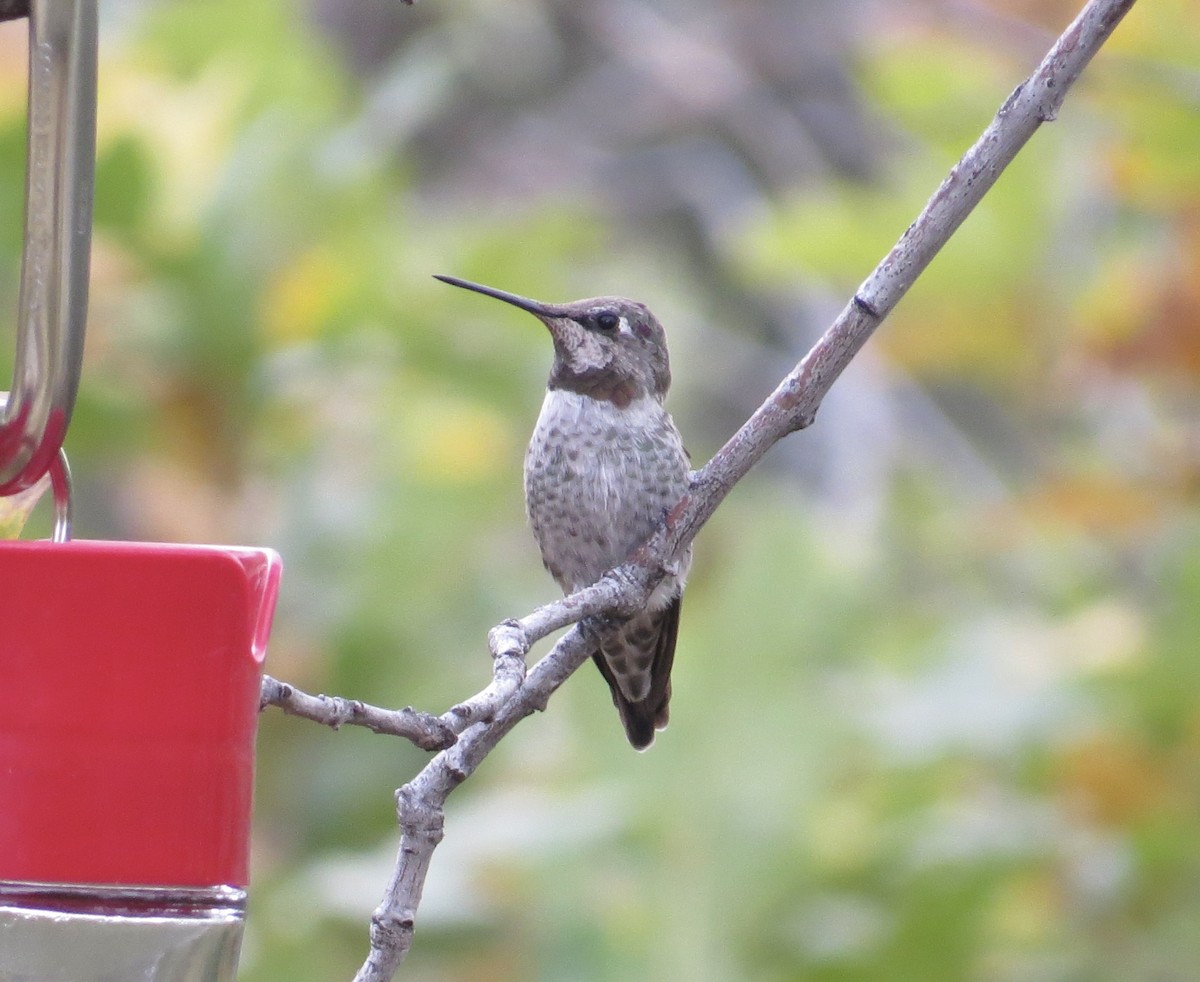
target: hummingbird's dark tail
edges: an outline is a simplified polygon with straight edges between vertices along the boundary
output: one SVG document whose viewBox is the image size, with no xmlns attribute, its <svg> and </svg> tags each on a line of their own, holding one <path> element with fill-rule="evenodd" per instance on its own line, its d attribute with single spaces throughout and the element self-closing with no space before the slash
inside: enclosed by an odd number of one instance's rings
<svg viewBox="0 0 1200 982">
<path fill-rule="evenodd" d="M 624 694 L 611 667 L 602 651 L 596 652 L 592 658 L 608 684 L 630 744 L 639 751 L 646 749 L 654 742 L 656 731 L 666 728 L 669 718 L 669 704 L 671 693 L 671 675 L 677 638 L 681 604 L 681 595 L 655 615 L 657 621 L 649 689 L 644 699 L 633 701 Z"/>
</svg>

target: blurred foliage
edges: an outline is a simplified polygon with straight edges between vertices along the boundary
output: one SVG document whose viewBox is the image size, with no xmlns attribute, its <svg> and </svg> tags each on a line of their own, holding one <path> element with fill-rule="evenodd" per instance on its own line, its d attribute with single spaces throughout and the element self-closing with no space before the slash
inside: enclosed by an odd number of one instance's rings
<svg viewBox="0 0 1200 982">
<path fill-rule="evenodd" d="M 671 727 L 645 756 L 629 752 L 601 682 L 586 668 L 453 798 L 403 978 L 494 980 L 1190 979 L 1200 958 L 1200 264 L 1200 7 L 1187 0 L 1138 4 L 1086 76 L 830 395 L 816 427 L 779 446 L 701 534 L 683 622 Z M 411 9 L 391 0 L 115 0 L 104 7 L 95 246 L 86 375 L 70 436 L 80 536 L 257 543 L 279 548 L 287 565 L 269 669 L 306 689 L 440 711 L 487 682 L 486 629 L 554 595 L 521 518 L 521 452 L 541 398 L 550 347 L 529 317 L 434 283 L 443 271 L 552 300 L 617 291 L 649 301 L 672 331 L 675 412 L 698 460 L 707 457 L 807 347 L 1078 7 L 1075 0 L 965 2 L 426 0 Z M 270 712 L 262 720 L 254 882 L 242 977 L 247 982 L 347 979 L 357 966 L 396 845 L 391 789 L 414 774 L 425 755 L 362 731 L 339 734 Z M 23 30 L 0 30 L 0 300 L 14 311 L 23 187 Z"/>
</svg>

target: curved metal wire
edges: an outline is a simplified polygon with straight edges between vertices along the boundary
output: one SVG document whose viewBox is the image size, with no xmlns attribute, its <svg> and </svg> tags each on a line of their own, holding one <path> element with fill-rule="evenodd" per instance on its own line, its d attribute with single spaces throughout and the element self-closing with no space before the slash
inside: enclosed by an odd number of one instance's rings
<svg viewBox="0 0 1200 982">
<path fill-rule="evenodd" d="M 0 427 L 0 496 L 25 490 L 43 476 L 57 458 L 75 401 L 81 369 L 86 313 L 94 179 L 97 39 L 96 0 L 32 0 L 30 13 L 29 80 L 25 233 L 13 382 Z"/>
<path fill-rule="evenodd" d="M 54 507 L 54 521 L 52 535 L 52 541 L 56 543 L 65 543 L 71 539 L 73 522 L 73 491 L 71 473 L 66 453 L 61 448 L 49 467 Z"/>
</svg>

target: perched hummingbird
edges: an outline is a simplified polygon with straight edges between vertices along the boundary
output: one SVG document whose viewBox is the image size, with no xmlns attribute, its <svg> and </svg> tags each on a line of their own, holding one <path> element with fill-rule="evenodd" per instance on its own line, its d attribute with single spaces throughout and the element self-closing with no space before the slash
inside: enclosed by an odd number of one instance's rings
<svg viewBox="0 0 1200 982">
<path fill-rule="evenodd" d="M 527 513 L 545 566 L 566 594 L 591 585 L 630 556 L 686 492 L 690 464 L 678 430 L 663 405 L 671 380 L 665 332 L 655 316 L 641 303 L 617 297 L 601 297 L 560 304 L 548 304 L 453 277 L 436 276 L 441 281 L 507 302 L 538 317 L 550 331 L 555 351 L 546 394 L 525 458 L 524 481 Z M 630 743 L 638 750 L 648 747 L 669 719 L 670 680 L 684 584 L 691 558 L 690 548 L 678 568 L 656 586 L 644 611 L 615 628 L 603 639 L 593 659 L 609 686 Z"/>
</svg>

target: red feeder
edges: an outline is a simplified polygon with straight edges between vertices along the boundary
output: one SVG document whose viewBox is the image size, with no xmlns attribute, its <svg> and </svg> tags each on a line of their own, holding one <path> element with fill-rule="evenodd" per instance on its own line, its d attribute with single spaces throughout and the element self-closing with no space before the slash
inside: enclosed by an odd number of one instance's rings
<svg viewBox="0 0 1200 982">
<path fill-rule="evenodd" d="M 0 870 L 0 881 L 201 887 L 246 885 L 254 752 L 262 663 L 280 572 L 279 556 L 269 551 L 219 547 L 78 541 L 62 544 L 15 542 L 0 544 Z"/>
</svg>

